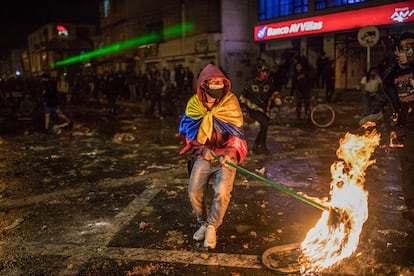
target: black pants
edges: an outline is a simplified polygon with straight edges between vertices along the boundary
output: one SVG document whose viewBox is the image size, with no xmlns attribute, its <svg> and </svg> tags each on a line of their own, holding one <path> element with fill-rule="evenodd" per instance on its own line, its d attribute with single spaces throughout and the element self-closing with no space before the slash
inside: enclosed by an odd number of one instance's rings
<svg viewBox="0 0 414 276">
<path fill-rule="evenodd" d="M 158 108 L 158 112 L 159 116 L 162 116 L 163 114 L 162 102 L 161 95 L 158 95 L 151 97 L 150 112 L 152 114 L 154 114 L 156 106 Z"/>
<path fill-rule="evenodd" d="M 399 148 L 399 156 L 401 164 L 401 170 L 402 186 L 406 205 L 410 209 L 414 209 L 414 133 L 409 133 L 405 136 L 404 143 L 404 147 Z"/>
<path fill-rule="evenodd" d="M 249 110 L 249 114 L 251 118 L 259 123 L 260 127 L 259 131 L 256 138 L 253 150 L 267 150 L 267 135 L 270 118 L 263 113 L 259 111 L 255 110 Z"/>
<path fill-rule="evenodd" d="M 332 97 L 334 93 L 335 87 L 334 83 L 330 81 L 327 82 L 325 93 L 326 101 L 327 103 L 328 101 L 328 103 L 332 101 Z"/>
<path fill-rule="evenodd" d="M 304 106 L 305 119 L 309 114 L 310 102 L 310 91 L 300 91 L 296 90 L 295 94 L 296 98 L 296 106 L 297 116 L 299 120 L 301 118 L 302 106 Z"/>
<path fill-rule="evenodd" d="M 107 101 L 110 114 L 111 113 L 116 113 L 117 111 L 117 97 L 112 95 L 108 95 L 107 97 Z"/>
</svg>

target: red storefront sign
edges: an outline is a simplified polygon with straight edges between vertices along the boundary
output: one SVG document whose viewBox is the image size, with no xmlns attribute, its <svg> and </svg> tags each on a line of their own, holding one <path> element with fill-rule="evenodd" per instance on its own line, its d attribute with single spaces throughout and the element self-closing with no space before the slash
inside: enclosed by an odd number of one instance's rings
<svg viewBox="0 0 414 276">
<path fill-rule="evenodd" d="M 311 17 L 257 26 L 254 29 L 255 41 L 258 41 L 313 34 L 360 28 L 367 26 L 376 26 L 399 23 L 410 22 L 414 21 L 414 1 L 407 1 L 398 3 L 344 12 L 320 16 Z"/>
</svg>

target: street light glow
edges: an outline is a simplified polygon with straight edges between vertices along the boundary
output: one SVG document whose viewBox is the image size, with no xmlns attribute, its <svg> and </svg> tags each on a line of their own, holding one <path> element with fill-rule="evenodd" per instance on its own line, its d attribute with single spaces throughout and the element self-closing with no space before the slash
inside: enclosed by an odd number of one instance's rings
<svg viewBox="0 0 414 276">
<path fill-rule="evenodd" d="M 143 45 L 155 42 L 160 41 L 162 37 L 161 33 L 156 33 L 154 32 L 135 38 L 125 41 L 113 44 L 103 48 L 88 52 L 83 52 L 79 55 L 55 62 L 54 66 L 56 67 L 78 62 L 81 62 L 85 59 L 91 58 L 108 54 L 113 52 L 117 52 L 122 50 L 128 48 L 136 46 Z M 170 38 L 192 30 L 193 26 L 191 23 L 184 23 L 168 28 L 163 31 L 164 38 Z"/>
</svg>

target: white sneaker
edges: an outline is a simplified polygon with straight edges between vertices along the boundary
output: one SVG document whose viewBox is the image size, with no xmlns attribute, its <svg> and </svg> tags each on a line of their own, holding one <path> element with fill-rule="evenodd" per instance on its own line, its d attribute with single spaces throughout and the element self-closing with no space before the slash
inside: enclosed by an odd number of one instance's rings
<svg viewBox="0 0 414 276">
<path fill-rule="evenodd" d="M 202 224 L 196 232 L 194 233 L 193 238 L 194 240 L 199 241 L 204 240 L 205 236 L 205 233 L 207 228 L 206 224 Z"/>
<path fill-rule="evenodd" d="M 204 247 L 208 248 L 215 249 L 216 245 L 216 230 L 214 226 L 210 225 L 209 225 L 205 233 Z"/>
</svg>

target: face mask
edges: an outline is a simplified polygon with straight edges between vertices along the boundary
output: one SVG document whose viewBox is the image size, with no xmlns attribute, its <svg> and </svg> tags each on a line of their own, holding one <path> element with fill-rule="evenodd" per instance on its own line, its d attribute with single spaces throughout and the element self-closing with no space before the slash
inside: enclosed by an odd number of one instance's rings
<svg viewBox="0 0 414 276">
<path fill-rule="evenodd" d="M 258 73 L 257 78 L 258 80 L 263 81 L 266 79 L 267 79 L 268 73 L 266 71 L 262 71 Z"/>
<path fill-rule="evenodd" d="M 216 89 L 207 88 L 206 93 L 213 98 L 217 99 L 221 98 L 224 94 L 224 88 L 220 88 Z"/>
</svg>

